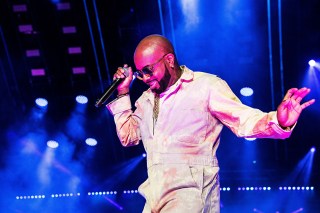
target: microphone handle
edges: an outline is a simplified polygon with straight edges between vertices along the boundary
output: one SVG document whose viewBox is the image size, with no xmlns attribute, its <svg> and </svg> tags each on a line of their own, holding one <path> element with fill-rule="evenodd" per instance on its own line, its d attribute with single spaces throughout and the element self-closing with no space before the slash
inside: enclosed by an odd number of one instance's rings
<svg viewBox="0 0 320 213">
<path fill-rule="evenodd" d="M 104 104 L 107 100 L 117 88 L 120 83 L 125 79 L 122 78 L 119 78 L 115 79 L 112 83 L 107 89 L 102 96 L 95 104 L 96 107 L 99 107 Z"/>
</svg>

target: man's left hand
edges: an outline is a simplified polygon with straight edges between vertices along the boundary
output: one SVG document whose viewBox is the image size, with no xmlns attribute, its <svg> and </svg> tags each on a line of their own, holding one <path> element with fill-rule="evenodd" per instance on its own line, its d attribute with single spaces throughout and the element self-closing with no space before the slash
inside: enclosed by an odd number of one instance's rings
<svg viewBox="0 0 320 213">
<path fill-rule="evenodd" d="M 290 127 L 294 125 L 297 121 L 302 111 L 303 110 L 307 107 L 311 105 L 315 102 L 315 99 L 310 100 L 302 104 L 301 103 L 302 99 L 310 92 L 310 89 L 305 87 L 300 89 L 294 88 L 289 89 L 286 94 L 283 100 L 277 109 L 277 117 L 279 124 L 282 128 Z"/>
</svg>

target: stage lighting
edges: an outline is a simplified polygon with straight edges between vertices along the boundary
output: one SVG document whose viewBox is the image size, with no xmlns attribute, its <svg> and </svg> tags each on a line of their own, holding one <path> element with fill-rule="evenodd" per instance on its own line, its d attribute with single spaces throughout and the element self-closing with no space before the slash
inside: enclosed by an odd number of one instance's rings
<svg viewBox="0 0 320 213">
<path fill-rule="evenodd" d="M 47 197 L 44 195 L 30 195 L 32 196 L 28 195 L 30 196 L 16 196 L 16 199 L 43 199 Z"/>
<path fill-rule="evenodd" d="M 59 145 L 59 143 L 58 142 L 53 140 L 49 140 L 47 143 L 47 146 L 54 149 L 58 147 Z"/>
<path fill-rule="evenodd" d="M 18 5 L 13 5 L 13 11 L 17 13 L 24 12 L 28 11 L 27 10 L 27 5 L 25 4 L 16 4 Z"/>
<path fill-rule="evenodd" d="M 85 142 L 86 142 L 87 145 L 92 146 L 96 146 L 97 144 L 97 140 L 93 138 L 87 138 Z"/>
<path fill-rule="evenodd" d="M 34 27 L 30 24 L 23 24 L 25 25 L 20 25 L 18 26 L 19 32 L 26 34 L 32 34 L 34 33 L 33 28 Z"/>
<path fill-rule="evenodd" d="M 245 138 L 245 140 L 249 141 L 253 141 L 257 139 L 255 138 Z"/>
<path fill-rule="evenodd" d="M 88 98 L 87 97 L 82 95 L 78 95 L 76 98 L 76 101 L 81 104 L 86 104 L 88 102 Z"/>
<path fill-rule="evenodd" d="M 75 74 L 85 74 L 86 72 L 86 68 L 84 67 L 72 67 L 72 73 Z"/>
<path fill-rule="evenodd" d="M 181 2 L 182 10 L 184 17 L 185 21 L 184 19 L 185 26 L 184 26 L 187 31 L 191 30 L 197 26 L 200 21 L 199 14 L 199 3 L 201 2 L 194 0 L 182 0 Z"/>
<path fill-rule="evenodd" d="M 46 107 L 48 105 L 48 101 L 44 98 L 37 98 L 35 101 L 36 104 L 40 107 Z"/>
<path fill-rule="evenodd" d="M 57 5 L 57 10 L 70 10 L 71 7 L 69 2 L 64 2 L 62 3 L 57 3 L 57 4 L 56 7 Z"/>
<path fill-rule="evenodd" d="M 241 95 L 245 96 L 249 96 L 253 95 L 253 89 L 252 89 L 248 87 L 245 87 L 240 90 Z"/>
<path fill-rule="evenodd" d="M 68 50 L 68 52 L 70 55 L 75 54 L 81 54 L 82 52 L 81 47 L 69 47 Z"/>
<path fill-rule="evenodd" d="M 40 56 L 40 50 L 38 49 L 30 49 L 26 50 L 26 56 L 29 57 L 36 57 Z"/>
<path fill-rule="evenodd" d="M 309 63 L 310 66 L 313 67 L 317 64 L 316 63 L 315 60 L 310 60 Z"/>
<path fill-rule="evenodd" d="M 134 194 L 138 193 L 138 190 L 124 190 L 123 193 L 126 194 Z"/>
<path fill-rule="evenodd" d="M 46 74 L 45 73 L 45 69 L 41 68 L 32 68 L 31 71 L 31 75 L 36 77 L 37 76 L 45 76 Z"/>
<path fill-rule="evenodd" d="M 313 146 L 310 150 L 313 154 L 316 150 Z"/>
</svg>

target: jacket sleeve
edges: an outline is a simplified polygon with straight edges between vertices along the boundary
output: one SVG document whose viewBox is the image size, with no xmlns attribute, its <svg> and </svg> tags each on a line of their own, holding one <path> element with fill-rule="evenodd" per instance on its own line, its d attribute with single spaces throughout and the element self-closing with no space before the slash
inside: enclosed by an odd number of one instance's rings
<svg viewBox="0 0 320 213">
<path fill-rule="evenodd" d="M 239 137 L 258 138 L 265 138 L 284 139 L 290 137 L 293 127 L 286 130 L 282 129 L 278 123 L 276 113 L 276 111 L 272 111 L 268 113 L 263 112 L 257 109 L 244 105 L 232 91 L 224 80 L 219 79 L 213 84 L 215 85 L 214 90 L 209 91 L 210 96 L 209 99 L 209 107 L 212 114 L 213 114 L 225 125 L 234 133 Z"/>
<path fill-rule="evenodd" d="M 109 110 L 114 117 L 114 119 L 116 127 L 117 134 L 122 145 L 126 147 L 127 146 L 129 146 L 138 145 L 141 138 L 140 133 L 139 124 L 141 119 L 138 115 L 138 113 L 139 109 L 138 109 L 133 113 L 131 105 L 130 96 L 128 95 L 120 98 L 116 99 L 108 104 L 107 105 L 108 110 Z"/>
</svg>

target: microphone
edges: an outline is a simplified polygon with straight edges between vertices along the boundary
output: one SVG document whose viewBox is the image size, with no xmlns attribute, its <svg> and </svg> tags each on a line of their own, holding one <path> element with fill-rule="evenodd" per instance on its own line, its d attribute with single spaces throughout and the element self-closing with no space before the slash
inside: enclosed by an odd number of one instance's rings
<svg viewBox="0 0 320 213">
<path fill-rule="evenodd" d="M 104 104 L 107 100 L 113 93 L 117 88 L 118 86 L 125 78 L 116 78 L 112 83 L 105 91 L 100 99 L 97 100 L 95 104 L 96 107 L 99 107 Z M 129 73 L 128 74 L 128 69 L 129 68 L 125 67 L 123 68 L 125 72 L 124 73 L 125 76 L 127 77 Z"/>
</svg>

